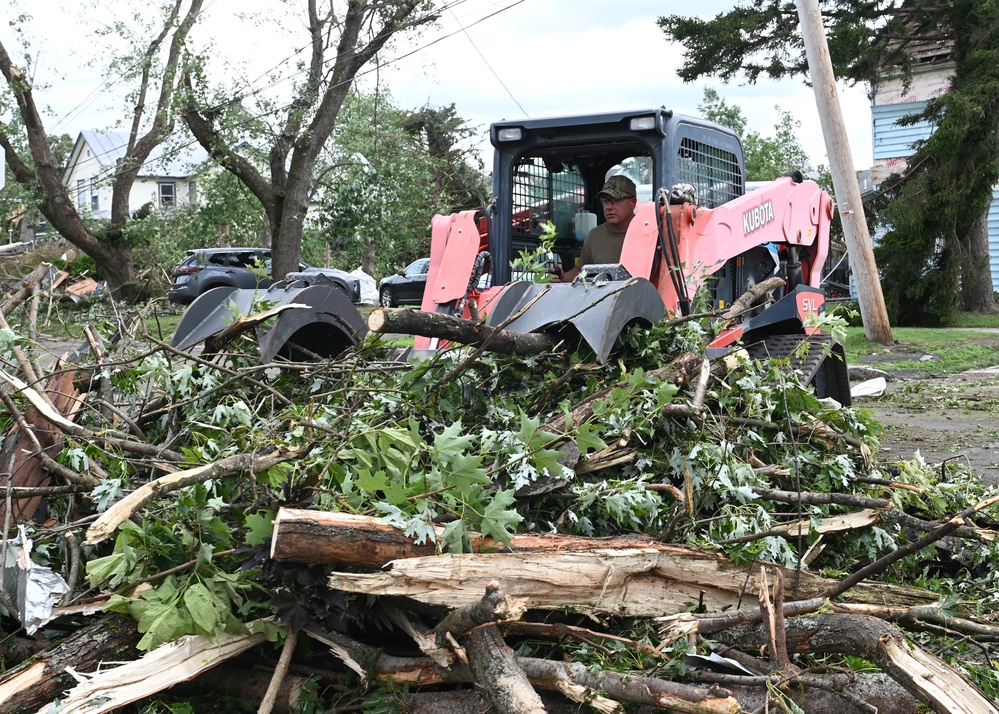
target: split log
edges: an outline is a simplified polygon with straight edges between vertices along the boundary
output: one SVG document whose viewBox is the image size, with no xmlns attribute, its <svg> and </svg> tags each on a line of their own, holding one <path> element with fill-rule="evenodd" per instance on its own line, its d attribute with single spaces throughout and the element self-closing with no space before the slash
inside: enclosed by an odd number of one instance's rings
<svg viewBox="0 0 999 714">
<path fill-rule="evenodd" d="M 426 604 L 449 607 L 468 605 L 479 598 L 488 581 L 501 579 L 511 596 L 528 598 L 528 608 L 561 610 L 566 606 L 585 613 L 631 617 L 653 617 L 686 611 L 693 602 L 711 613 L 742 606 L 744 598 L 757 596 L 755 584 L 746 585 L 747 569 L 717 555 L 675 546 L 660 545 L 642 548 L 604 549 L 570 552 L 560 551 L 446 555 L 391 561 L 381 573 L 332 572 L 328 584 L 335 589 L 371 595 L 405 596 Z M 929 604 L 937 599 L 933 593 L 906 586 L 861 583 L 844 596 L 849 601 Z M 784 595 L 814 598 L 839 581 L 787 569 L 785 576 L 788 592 Z"/>
<path fill-rule="evenodd" d="M 12 488 L 36 488 L 50 486 L 51 474 L 47 468 L 48 462 L 43 463 L 42 452 L 52 460 L 62 449 L 64 438 L 63 431 L 50 428 L 48 420 L 43 418 L 36 406 L 32 405 L 24 411 L 24 427 L 17 425 L 10 431 L 0 447 L 0 462 L 9 468 Z M 80 395 L 73 384 L 74 371 L 59 372 L 51 378 L 46 386 L 47 402 L 64 418 L 71 421 L 82 406 Z M 36 519 L 43 500 L 41 494 L 23 499 L 13 499 L 11 516 L 16 523 Z M 0 503 L 0 524 L 6 520 L 6 503 Z M 96 481 L 91 479 L 90 487 L 96 485 Z"/>
<path fill-rule="evenodd" d="M 959 711 L 965 714 L 999 714 L 999 709 L 989 697 L 955 670 L 908 640 L 890 624 L 873 617 L 842 615 L 817 615 L 791 618 L 786 621 L 786 634 L 789 650 L 799 653 L 836 653 L 862 657 L 874 663 L 920 700 L 942 714 Z M 768 640 L 767 628 L 762 625 L 736 627 L 716 634 L 712 638 L 725 644 L 745 649 L 765 646 Z"/>
<path fill-rule="evenodd" d="M 370 331 L 380 333 L 400 333 L 440 339 L 476 347 L 484 346 L 491 351 L 506 354 L 529 355 L 556 351 L 562 343 L 561 338 L 542 333 L 518 333 L 488 326 L 483 322 L 467 320 L 457 316 L 398 308 L 377 308 L 369 315 L 367 323 Z"/>
<path fill-rule="evenodd" d="M 0 714 L 32 714 L 61 695 L 63 691 L 72 687 L 76 682 L 68 670 L 87 671 L 106 661 L 127 661 L 136 658 L 135 646 L 140 638 L 134 619 L 113 614 L 75 632 L 60 642 L 0 676 Z"/>
<path fill-rule="evenodd" d="M 103 669 L 98 673 L 81 681 L 60 701 L 58 711 L 62 714 L 102 714 L 151 696 L 181 682 L 189 680 L 219 664 L 261 644 L 267 639 L 264 634 L 251 632 L 244 635 L 216 635 L 210 638 L 197 635 L 189 635 L 163 645 L 139 658 L 116 667 Z"/>
</svg>

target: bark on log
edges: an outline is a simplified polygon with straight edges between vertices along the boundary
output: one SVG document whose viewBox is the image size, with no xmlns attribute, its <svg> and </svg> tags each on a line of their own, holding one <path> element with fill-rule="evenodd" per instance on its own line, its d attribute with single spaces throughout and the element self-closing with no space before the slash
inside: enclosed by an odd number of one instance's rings
<svg viewBox="0 0 999 714">
<path fill-rule="evenodd" d="M 999 714 L 999 708 L 982 692 L 958 672 L 909 641 L 890 624 L 873 617 L 846 615 L 816 615 L 787 619 L 786 626 L 788 649 L 797 653 L 838 653 L 861 657 L 875 663 L 914 696 L 942 714 L 957 712 L 964 714 Z M 769 637 L 764 625 L 736 627 L 713 635 L 713 639 L 734 647 L 745 649 L 764 646 Z"/>
<path fill-rule="evenodd" d="M 545 714 L 546 710 L 541 700 L 517 662 L 513 651 L 507 646 L 495 625 L 486 625 L 472 630 L 459 640 L 468 654 L 469 665 L 478 682 L 488 693 L 493 704 L 501 714 Z"/>
<path fill-rule="evenodd" d="M 105 661 L 133 660 L 136 656 L 135 646 L 140 637 L 133 619 L 122 616 L 107 616 L 73 633 L 57 644 L 0 676 L 0 714 L 32 714 L 76 684 L 76 680 L 67 672 L 67 666 L 82 672 L 92 671 Z"/>
<path fill-rule="evenodd" d="M 543 333 L 517 333 L 488 326 L 484 323 L 467 320 L 456 316 L 398 308 L 377 308 L 369 315 L 367 323 L 370 331 L 380 333 L 400 333 L 441 339 L 477 347 L 484 346 L 490 351 L 507 354 L 529 355 L 555 351 L 561 347 L 562 339 Z"/>
<path fill-rule="evenodd" d="M 274 560 L 373 568 L 380 568 L 393 560 L 436 555 L 436 545 L 432 543 L 418 545 L 399 528 L 385 524 L 376 518 L 339 512 L 330 512 L 281 507 L 275 519 L 270 556 Z M 468 537 L 472 551 L 479 553 L 512 552 L 558 552 L 603 549 L 655 547 L 654 541 L 645 536 L 621 536 L 605 538 L 592 538 L 564 535 L 512 535 L 512 550 L 488 536 L 471 532 Z M 443 528 L 436 528 L 438 539 L 443 536 Z"/>
</svg>

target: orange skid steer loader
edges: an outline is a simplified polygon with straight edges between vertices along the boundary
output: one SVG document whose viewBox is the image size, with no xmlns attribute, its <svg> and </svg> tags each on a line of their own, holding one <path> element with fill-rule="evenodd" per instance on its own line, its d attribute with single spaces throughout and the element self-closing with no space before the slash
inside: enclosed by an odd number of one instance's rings
<svg viewBox="0 0 999 714">
<path fill-rule="evenodd" d="M 708 349 L 715 355 L 738 344 L 755 357 L 790 357 L 805 339 L 812 348 L 794 364 L 819 397 L 831 397 L 848 406 L 851 400 L 843 347 L 809 323 L 808 317 L 824 309 L 821 272 L 827 257 L 833 208 L 830 196 L 815 183 L 797 175 L 777 179 L 746 194 L 741 144 L 733 132 L 717 124 L 661 109 L 503 122 L 492 124 L 489 135 L 495 148 L 493 202 L 483 218 L 471 211 L 433 219 L 429 272 L 421 309 L 468 316 L 472 299 L 488 324 L 517 332 L 547 332 L 587 342 L 599 363 L 606 361 L 620 333 L 632 322 L 652 325 L 668 315 L 689 314 L 695 294 L 705 287 L 715 308 L 728 306 L 752 286 L 774 276 L 782 279 L 773 303 L 717 337 Z M 557 232 L 551 261 L 562 266 L 574 266 L 587 230 L 603 221 L 598 193 L 608 177 L 624 173 L 636 183 L 639 203 L 625 238 L 619 264 L 586 266 L 573 283 L 534 284 L 512 273 L 513 257 L 540 246 L 539 227 L 551 221 Z M 439 348 L 434 339 L 417 337 L 413 353 Z M 479 291 L 483 273 L 488 272 L 492 287 Z"/>
</svg>

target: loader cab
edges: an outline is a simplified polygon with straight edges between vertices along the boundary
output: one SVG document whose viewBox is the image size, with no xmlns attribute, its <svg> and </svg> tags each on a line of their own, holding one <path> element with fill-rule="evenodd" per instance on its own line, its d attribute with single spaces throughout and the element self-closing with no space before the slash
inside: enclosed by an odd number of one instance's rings
<svg viewBox="0 0 999 714">
<path fill-rule="evenodd" d="M 489 239 L 494 284 L 503 284 L 519 278 L 511 273 L 510 262 L 521 251 L 537 248 L 543 224 L 550 220 L 556 227 L 555 262 L 566 268 L 575 264 L 588 229 L 605 222 L 597 195 L 608 176 L 622 172 L 636 183 L 639 201 L 654 200 L 659 190 L 683 182 L 696 186 L 699 205 L 712 208 L 745 193 L 743 153 L 735 133 L 714 123 L 658 109 L 494 123 L 489 130 L 494 149 L 494 201 L 489 214 Z"/>
</svg>

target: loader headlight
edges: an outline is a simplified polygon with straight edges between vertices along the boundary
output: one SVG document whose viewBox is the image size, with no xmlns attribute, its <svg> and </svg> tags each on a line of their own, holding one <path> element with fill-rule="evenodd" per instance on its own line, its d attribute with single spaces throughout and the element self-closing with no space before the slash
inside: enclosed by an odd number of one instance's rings
<svg viewBox="0 0 999 714">
<path fill-rule="evenodd" d="M 524 135 L 524 130 L 519 127 L 508 127 L 499 129 L 497 133 L 497 139 L 501 142 L 520 141 Z"/>
<path fill-rule="evenodd" d="M 656 129 L 656 117 L 653 115 L 631 118 L 629 122 L 629 127 L 631 131 L 644 131 Z"/>
</svg>

